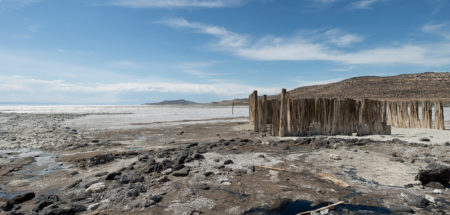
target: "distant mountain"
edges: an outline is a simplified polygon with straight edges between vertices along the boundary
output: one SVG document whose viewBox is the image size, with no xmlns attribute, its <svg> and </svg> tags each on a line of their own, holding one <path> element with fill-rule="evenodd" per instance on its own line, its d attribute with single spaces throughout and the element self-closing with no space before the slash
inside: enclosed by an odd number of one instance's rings
<svg viewBox="0 0 450 215">
<path fill-rule="evenodd" d="M 195 102 L 189 101 L 182 99 L 178 100 L 166 100 L 161 102 L 155 103 L 146 103 L 143 105 L 183 105 L 198 104 Z"/>
</svg>

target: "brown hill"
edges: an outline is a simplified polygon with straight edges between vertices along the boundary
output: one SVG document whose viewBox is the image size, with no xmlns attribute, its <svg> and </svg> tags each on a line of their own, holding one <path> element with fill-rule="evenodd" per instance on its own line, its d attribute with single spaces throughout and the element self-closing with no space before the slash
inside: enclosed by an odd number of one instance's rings
<svg viewBox="0 0 450 215">
<path fill-rule="evenodd" d="M 406 74 L 394 76 L 379 77 L 375 76 L 364 76 L 347 79 L 339 82 L 322 85 L 309 86 L 297 88 L 289 91 L 290 98 L 315 98 L 319 97 L 334 98 L 352 98 L 359 99 L 364 98 L 393 100 L 426 99 L 434 100 L 436 99 L 450 101 L 450 72 L 437 73 L 427 72 L 428 73 L 412 74 Z"/>
</svg>

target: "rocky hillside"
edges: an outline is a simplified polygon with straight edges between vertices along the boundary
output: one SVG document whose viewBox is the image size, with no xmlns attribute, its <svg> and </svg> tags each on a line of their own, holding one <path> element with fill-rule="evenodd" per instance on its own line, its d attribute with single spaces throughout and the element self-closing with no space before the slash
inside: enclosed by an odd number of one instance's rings
<svg viewBox="0 0 450 215">
<path fill-rule="evenodd" d="M 394 76 L 379 77 L 375 76 L 364 76 L 347 79 L 339 82 L 322 85 L 309 86 L 297 88 L 289 91 L 290 96 L 294 98 L 311 98 L 318 97 L 341 98 L 357 98 L 355 99 L 365 98 L 397 100 L 398 99 L 438 99 L 450 101 L 450 72 L 440 73 L 430 73 L 410 74 L 406 74 Z"/>
</svg>

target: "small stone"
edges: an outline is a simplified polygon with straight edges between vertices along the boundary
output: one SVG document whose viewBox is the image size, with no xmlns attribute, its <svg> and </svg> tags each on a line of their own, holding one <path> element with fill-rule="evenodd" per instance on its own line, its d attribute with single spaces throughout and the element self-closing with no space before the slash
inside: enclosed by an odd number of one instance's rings
<svg viewBox="0 0 450 215">
<path fill-rule="evenodd" d="M 224 165 L 227 165 L 235 163 L 231 160 L 226 160 L 225 162 L 224 160 Z"/>
<path fill-rule="evenodd" d="M 341 157 L 338 155 L 334 154 L 330 154 L 329 157 L 330 159 L 335 160 L 341 160 Z"/>
<path fill-rule="evenodd" d="M 435 194 L 443 194 L 443 190 L 441 189 L 434 189 L 433 192 Z"/>
<path fill-rule="evenodd" d="M 390 207 L 389 205 L 389 210 L 395 213 L 403 214 L 404 213 L 414 213 L 414 210 L 411 208 L 406 206 L 400 205 L 391 205 Z"/>
<path fill-rule="evenodd" d="M 119 176 L 122 174 L 119 172 L 111 172 L 113 173 L 109 173 L 106 177 L 105 180 L 114 180 L 115 178 L 115 176 Z"/>
<path fill-rule="evenodd" d="M 74 201 L 81 201 L 86 199 L 90 197 L 91 191 L 80 190 L 81 191 L 76 192 L 73 198 L 71 199 Z"/>
<path fill-rule="evenodd" d="M 193 158 L 195 160 L 203 160 L 206 158 L 201 154 L 195 154 Z"/>
<path fill-rule="evenodd" d="M 139 192 L 135 189 L 131 189 L 127 192 L 127 196 L 134 197 L 139 195 Z"/>
<path fill-rule="evenodd" d="M 405 187 L 403 188 L 411 188 L 415 186 L 412 184 L 407 184 L 403 186 Z"/>
<path fill-rule="evenodd" d="M 121 175 L 119 182 L 122 184 L 128 184 L 130 181 L 130 176 L 126 174 L 122 174 L 124 175 Z"/>
<path fill-rule="evenodd" d="M 4 202 L 0 207 L 1 210 L 6 211 L 11 211 L 13 209 L 14 205 L 12 204 L 8 201 L 9 202 Z"/>
<path fill-rule="evenodd" d="M 98 193 L 102 192 L 106 189 L 106 185 L 102 182 L 98 182 L 98 183 L 93 184 L 88 188 L 86 190 L 86 192 L 92 191 L 90 192 L 94 193 Z"/>
<path fill-rule="evenodd" d="M 92 211 L 97 209 L 100 205 L 100 203 L 96 203 L 89 205 L 87 209 L 88 211 Z"/>
<path fill-rule="evenodd" d="M 43 195 L 39 196 L 37 200 L 36 201 L 37 206 L 33 209 L 34 212 L 38 212 L 42 210 L 43 209 L 48 206 L 56 203 L 60 201 L 60 199 L 57 195 L 51 194 L 49 195 Z"/>
<path fill-rule="evenodd" d="M 193 178 L 196 182 L 200 182 L 206 180 L 206 176 L 204 174 L 200 173 L 196 173 L 193 177 Z"/>
<path fill-rule="evenodd" d="M 429 195 L 425 195 L 425 200 L 426 198 L 429 202 L 434 203 L 436 202 L 435 198 L 433 196 Z"/>
<path fill-rule="evenodd" d="M 162 174 L 167 175 L 173 172 L 172 168 L 169 168 L 163 171 L 162 170 Z"/>
<path fill-rule="evenodd" d="M 408 206 L 413 206 L 419 208 L 424 208 L 428 206 L 430 202 L 430 201 L 425 198 L 424 197 L 412 194 L 408 194 L 408 195 L 402 193 L 401 195 Z"/>
<path fill-rule="evenodd" d="M 423 138 L 421 138 L 420 141 L 426 142 L 430 142 L 430 139 L 425 137 Z"/>
<path fill-rule="evenodd" d="M 14 204 L 19 204 L 30 200 L 34 198 L 35 197 L 35 193 L 33 192 L 28 192 L 18 195 L 15 197 L 11 199 L 11 203 Z"/>
<path fill-rule="evenodd" d="M 211 188 L 206 184 L 202 183 L 202 184 L 195 185 L 195 188 L 202 190 L 208 190 Z"/>
<path fill-rule="evenodd" d="M 163 197 L 161 195 L 155 194 L 150 194 L 149 198 L 155 202 L 158 203 L 162 201 Z"/>
<path fill-rule="evenodd" d="M 223 177 L 219 179 L 219 183 L 222 184 L 227 183 L 227 182 L 231 184 L 231 183 L 230 179 L 226 178 L 227 177 Z"/>
<path fill-rule="evenodd" d="M 130 181 L 131 183 L 144 182 L 144 177 L 142 176 L 137 175 L 133 175 L 132 177 L 131 175 L 131 179 Z"/>
<path fill-rule="evenodd" d="M 404 163 L 404 160 L 402 158 L 398 157 L 393 157 L 389 159 L 390 161 Z"/>
<path fill-rule="evenodd" d="M 188 175 L 189 175 L 190 169 L 185 167 L 185 168 L 178 170 L 172 173 L 174 174 L 171 175 L 178 177 L 184 177 Z"/>
<path fill-rule="evenodd" d="M 133 184 L 130 184 L 130 188 L 133 189 L 134 189 L 140 193 L 145 193 L 147 190 L 145 186 L 141 183 L 137 183 Z"/>
<path fill-rule="evenodd" d="M 433 181 L 428 183 L 424 186 L 436 189 L 445 189 L 445 186 L 438 182 Z"/>
</svg>

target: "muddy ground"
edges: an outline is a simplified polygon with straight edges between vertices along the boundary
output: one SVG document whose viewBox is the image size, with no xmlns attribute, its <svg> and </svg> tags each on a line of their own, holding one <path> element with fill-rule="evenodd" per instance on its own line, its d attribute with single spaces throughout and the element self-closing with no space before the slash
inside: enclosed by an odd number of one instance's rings
<svg viewBox="0 0 450 215">
<path fill-rule="evenodd" d="M 448 183 L 450 178 L 450 143 L 443 142 L 431 144 L 432 140 L 424 138 L 406 141 L 391 137 L 385 140 L 356 137 L 310 137 L 274 138 L 262 133 L 251 132 L 247 122 L 213 122 L 201 121 L 192 123 L 113 129 L 87 129 L 70 127 L 70 121 L 85 116 L 73 114 L 10 114 L 0 114 L 0 210 L 2 214 L 227 214 L 294 214 L 319 208 L 340 201 L 345 202 L 329 210 L 322 210 L 316 214 L 450 214 L 450 192 Z"/>
</svg>

